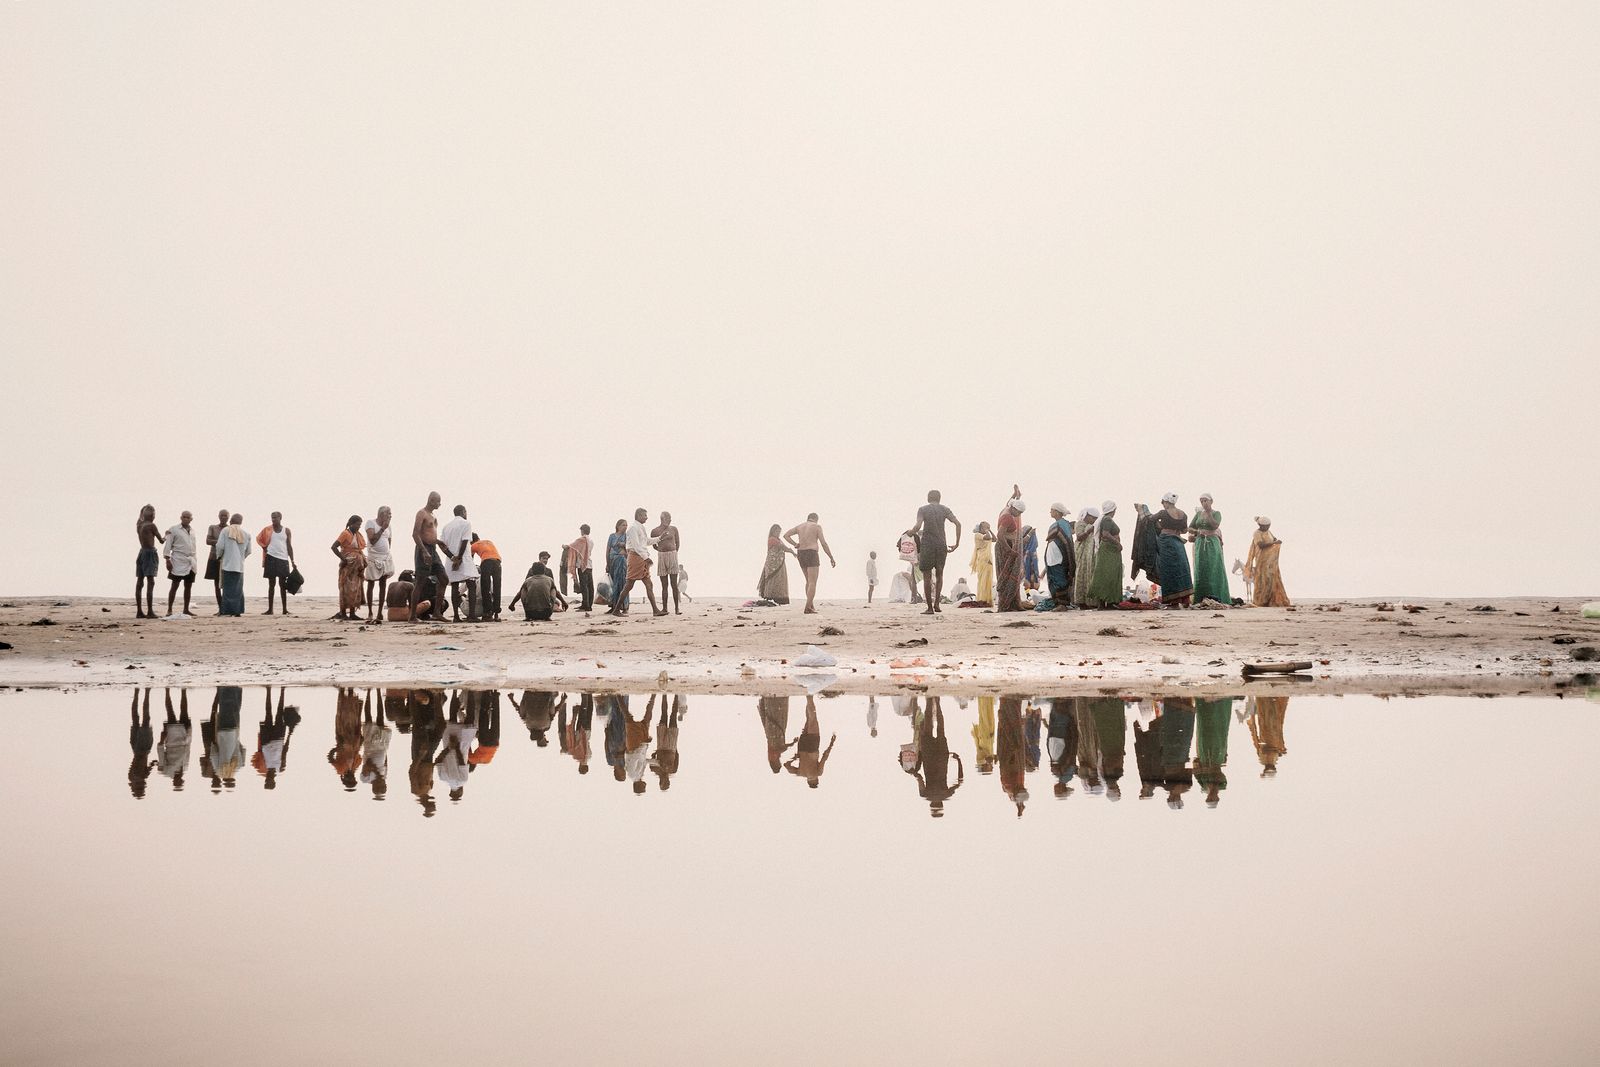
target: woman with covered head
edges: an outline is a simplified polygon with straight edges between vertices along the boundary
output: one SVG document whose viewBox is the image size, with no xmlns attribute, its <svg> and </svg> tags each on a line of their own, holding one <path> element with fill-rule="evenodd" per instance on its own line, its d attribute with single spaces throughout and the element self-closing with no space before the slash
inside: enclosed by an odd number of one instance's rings
<svg viewBox="0 0 1600 1067">
<path fill-rule="evenodd" d="M 767 550 L 763 568 L 758 580 L 758 597 L 779 605 L 787 605 L 789 601 L 786 555 L 794 555 L 793 549 L 783 540 L 781 524 L 771 524 L 767 538 Z"/>
<path fill-rule="evenodd" d="M 332 544 L 331 549 L 336 558 L 340 561 L 338 574 L 339 610 L 334 618 L 347 621 L 357 621 L 357 611 L 363 607 L 363 581 L 366 569 L 365 547 L 366 541 L 361 529 L 362 521 L 360 515 L 351 515 L 344 529 Z"/>
<path fill-rule="evenodd" d="M 1073 548 L 1075 560 L 1071 602 L 1078 607 L 1089 607 L 1089 592 L 1095 573 L 1095 559 L 1097 544 L 1095 532 L 1100 513 L 1097 508 L 1087 507 L 1080 510 L 1074 531 L 1074 543 Z"/>
<path fill-rule="evenodd" d="M 1188 515 L 1177 507 L 1177 493 L 1169 492 L 1162 497 L 1162 510 L 1155 514 L 1158 535 L 1159 581 L 1162 603 L 1174 607 L 1189 607 L 1194 590 L 1185 542 L 1189 526 Z"/>
<path fill-rule="evenodd" d="M 628 564 L 626 544 L 627 519 L 618 519 L 615 524 L 613 533 L 607 538 L 606 567 L 610 585 L 612 606 L 625 611 L 628 605 L 626 593 Z"/>
<path fill-rule="evenodd" d="M 1223 553 L 1223 542 L 1220 534 L 1221 514 L 1213 509 L 1213 497 L 1208 492 L 1199 497 L 1200 505 L 1189 524 L 1189 531 L 1194 543 L 1194 597 L 1197 602 L 1210 600 L 1226 606 L 1232 603 Z"/>
<path fill-rule="evenodd" d="M 976 599 L 985 604 L 992 605 L 994 601 L 995 569 L 993 554 L 995 539 L 992 527 L 985 521 L 978 523 L 973 532 L 973 550 L 970 567 L 975 579 Z"/>
<path fill-rule="evenodd" d="M 997 581 L 994 604 L 997 612 L 1023 611 L 1021 600 L 1022 568 L 1022 537 L 1021 516 L 1027 507 L 1021 498 L 1020 488 L 1014 485 L 1012 495 L 1003 509 L 995 525 L 995 562 Z"/>
<path fill-rule="evenodd" d="M 1124 572 L 1123 551 L 1119 527 L 1114 518 L 1117 508 L 1115 501 L 1108 500 L 1103 503 L 1099 518 L 1095 525 L 1095 550 L 1094 573 L 1089 586 L 1087 598 L 1089 606 L 1100 608 L 1111 607 L 1121 602 Z"/>
<path fill-rule="evenodd" d="M 1291 603 L 1283 584 L 1279 568 L 1279 557 L 1281 542 L 1270 530 L 1271 522 L 1270 518 L 1262 516 L 1256 518 L 1258 528 L 1253 535 L 1245 567 L 1245 575 L 1253 584 L 1252 605 L 1259 607 L 1289 607 Z"/>
</svg>

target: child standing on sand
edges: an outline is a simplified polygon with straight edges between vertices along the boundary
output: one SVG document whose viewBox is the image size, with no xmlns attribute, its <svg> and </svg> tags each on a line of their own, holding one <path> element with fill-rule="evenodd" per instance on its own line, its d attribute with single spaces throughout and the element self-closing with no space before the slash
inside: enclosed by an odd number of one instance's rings
<svg viewBox="0 0 1600 1067">
<path fill-rule="evenodd" d="M 867 600 L 868 604 L 872 603 L 874 591 L 879 582 L 876 557 L 876 551 L 871 551 L 866 566 L 866 575 L 868 586 Z"/>
</svg>

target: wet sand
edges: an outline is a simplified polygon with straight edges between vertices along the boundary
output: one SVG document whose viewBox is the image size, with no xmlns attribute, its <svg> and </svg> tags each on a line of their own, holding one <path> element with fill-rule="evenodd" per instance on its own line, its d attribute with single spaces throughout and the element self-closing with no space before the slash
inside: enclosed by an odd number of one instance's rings
<svg viewBox="0 0 1600 1067">
<path fill-rule="evenodd" d="M 0 606 L 0 640 L 15 646 L 0 653 L 0 685 L 332 683 L 670 687 L 684 691 L 746 693 L 798 691 L 808 685 L 846 692 L 882 692 L 914 685 L 952 692 L 1023 691 L 1041 694 L 1086 694 L 1135 688 L 1146 694 L 1240 691 L 1242 663 L 1312 660 L 1309 680 L 1251 682 L 1253 692 L 1292 687 L 1297 692 L 1402 694 L 1436 692 L 1503 694 L 1563 690 L 1600 666 L 1573 656 L 1600 644 L 1600 620 L 1581 619 L 1578 599 L 1418 600 L 1421 611 L 1376 610 L 1374 600 L 1305 602 L 1292 609 L 1000 614 L 953 608 L 933 617 L 910 605 L 833 601 L 808 617 L 797 607 L 740 609 L 738 601 L 698 599 L 679 617 L 651 618 L 647 607 L 620 621 L 568 612 L 547 623 L 411 624 L 372 626 L 332 621 L 332 598 L 295 599 L 291 618 L 261 616 L 261 599 L 243 619 L 134 620 L 131 600 L 15 598 Z M 837 659 L 837 666 L 811 671 L 794 663 L 812 643 Z"/>
</svg>

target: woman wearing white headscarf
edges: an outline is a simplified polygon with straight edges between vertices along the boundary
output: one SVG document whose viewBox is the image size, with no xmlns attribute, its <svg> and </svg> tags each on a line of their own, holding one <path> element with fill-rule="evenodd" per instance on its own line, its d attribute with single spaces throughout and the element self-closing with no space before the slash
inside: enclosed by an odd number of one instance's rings
<svg viewBox="0 0 1600 1067">
<path fill-rule="evenodd" d="M 1089 607 L 1089 590 L 1094 578 L 1097 541 L 1095 530 L 1100 514 L 1098 508 L 1088 507 L 1080 510 L 1074 530 L 1074 541 L 1075 567 L 1072 596 L 1073 603 L 1080 607 Z"/>
<path fill-rule="evenodd" d="M 1120 538 L 1120 528 L 1114 518 L 1117 507 L 1115 501 L 1107 500 L 1102 506 L 1099 519 L 1095 525 L 1096 550 L 1093 576 L 1087 594 L 1088 606 L 1101 608 L 1114 606 L 1121 602 L 1124 571 L 1123 548 Z"/>
<path fill-rule="evenodd" d="M 1021 498 L 1020 489 L 1014 485 L 1014 492 L 995 524 L 996 610 L 1002 612 L 1023 610 L 1021 599 L 1022 567 L 1020 515 L 1025 511 L 1025 504 Z"/>
<path fill-rule="evenodd" d="M 1253 535 L 1245 568 L 1245 576 L 1253 581 L 1252 605 L 1258 607 L 1287 607 L 1291 604 L 1284 587 L 1279 569 L 1279 555 L 1282 542 L 1270 531 L 1271 519 L 1266 517 L 1256 517 L 1258 528 Z"/>
<path fill-rule="evenodd" d="M 1163 508 L 1155 515 L 1158 534 L 1159 572 L 1159 584 L 1163 603 L 1175 607 L 1189 607 L 1193 592 L 1193 584 L 1186 545 L 1189 523 L 1188 517 L 1177 505 L 1177 494 L 1170 492 L 1162 497 Z"/>
</svg>

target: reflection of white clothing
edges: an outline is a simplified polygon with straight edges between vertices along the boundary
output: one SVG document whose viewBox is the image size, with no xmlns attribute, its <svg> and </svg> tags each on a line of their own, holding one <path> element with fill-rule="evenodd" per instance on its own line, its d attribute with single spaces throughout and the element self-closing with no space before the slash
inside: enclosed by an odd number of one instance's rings
<svg viewBox="0 0 1600 1067">
<path fill-rule="evenodd" d="M 360 781 L 369 785 L 376 777 L 387 777 L 387 752 L 392 734 L 392 728 L 376 723 L 367 723 L 363 725 L 362 746 L 364 761 L 360 771 Z"/>
<path fill-rule="evenodd" d="M 263 762 L 268 771 L 281 771 L 285 742 L 282 738 L 266 742 L 262 747 Z"/>
<path fill-rule="evenodd" d="M 438 777 L 452 789 L 464 788 L 469 771 L 468 755 L 470 747 L 475 740 L 477 728 L 473 725 L 452 723 L 447 725 L 443 740 L 444 750 L 439 762 Z"/>
<path fill-rule="evenodd" d="M 641 780 L 648 765 L 648 746 L 641 745 L 634 749 L 627 751 L 624 756 L 624 765 L 628 778 L 633 781 Z"/>
<path fill-rule="evenodd" d="M 158 752 L 158 772 L 167 777 L 174 777 L 185 769 L 188 761 L 191 744 L 191 733 L 189 727 L 179 723 L 168 723 L 163 726 Z"/>
<path fill-rule="evenodd" d="M 176 577 L 184 577 L 194 572 L 196 545 L 192 530 L 185 530 L 180 523 L 168 530 L 166 536 L 165 554 L 171 560 L 171 574 Z"/>
<path fill-rule="evenodd" d="M 445 526 L 440 536 L 440 549 L 445 564 L 447 580 L 454 582 L 478 578 L 478 568 L 469 548 L 462 551 L 461 561 L 459 565 L 453 562 L 452 555 L 462 544 L 470 539 L 471 525 L 465 517 L 455 517 Z"/>
</svg>

